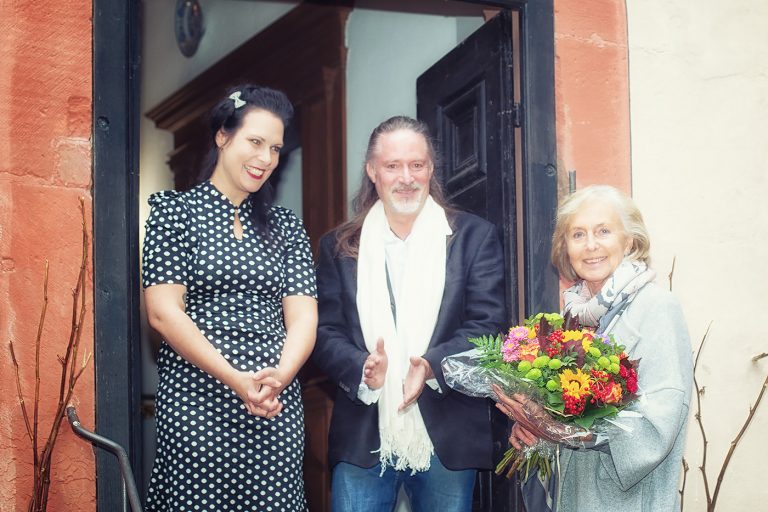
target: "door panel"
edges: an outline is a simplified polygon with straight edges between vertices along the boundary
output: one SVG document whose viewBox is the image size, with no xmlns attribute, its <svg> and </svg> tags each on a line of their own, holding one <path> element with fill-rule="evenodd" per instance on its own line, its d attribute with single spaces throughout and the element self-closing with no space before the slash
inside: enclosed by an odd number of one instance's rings
<svg viewBox="0 0 768 512">
<path fill-rule="evenodd" d="M 440 163 L 440 178 L 449 199 L 455 206 L 486 218 L 498 226 L 504 242 L 507 311 L 516 312 L 518 295 L 515 178 L 513 123 L 513 96 L 511 15 L 506 11 L 502 11 L 421 75 L 417 81 L 417 116 L 427 123 L 436 140 Z M 473 511 L 509 512 L 523 510 L 515 482 L 486 471 L 478 474 Z M 494 408 L 490 408 L 494 442 L 494 460 L 498 461 L 508 446 L 509 422 Z"/>
<path fill-rule="evenodd" d="M 485 82 L 479 82 L 442 107 L 442 132 L 439 137 L 442 146 L 440 150 L 444 162 L 442 179 L 448 196 L 454 201 L 483 217 L 487 217 L 486 193 L 487 173 L 484 131 L 486 124 L 485 109 L 481 108 L 485 101 Z"/>
</svg>

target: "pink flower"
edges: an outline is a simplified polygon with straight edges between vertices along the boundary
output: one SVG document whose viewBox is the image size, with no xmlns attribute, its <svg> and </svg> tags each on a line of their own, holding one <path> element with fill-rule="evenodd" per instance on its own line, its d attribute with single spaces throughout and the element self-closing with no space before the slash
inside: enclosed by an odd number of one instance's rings
<svg viewBox="0 0 768 512">
<path fill-rule="evenodd" d="M 515 340 L 519 342 L 522 341 L 527 340 L 529 336 L 529 332 L 530 332 L 528 328 L 523 326 L 517 326 L 512 328 L 511 328 L 508 335 L 507 340 Z"/>
<path fill-rule="evenodd" d="M 503 360 L 506 362 L 514 362 L 519 360 L 520 354 L 520 345 L 518 340 L 508 337 L 504 342 L 502 346 L 502 350 Z"/>
</svg>

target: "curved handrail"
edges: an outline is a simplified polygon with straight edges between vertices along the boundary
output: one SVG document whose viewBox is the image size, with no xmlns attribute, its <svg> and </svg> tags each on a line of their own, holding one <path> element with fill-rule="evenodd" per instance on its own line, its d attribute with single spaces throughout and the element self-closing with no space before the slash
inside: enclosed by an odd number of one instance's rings
<svg viewBox="0 0 768 512">
<path fill-rule="evenodd" d="M 132 512 L 142 512 L 142 509 L 138 492 L 133 475 L 128 457 L 122 446 L 111 440 L 84 428 L 80 422 L 75 409 L 74 405 L 69 405 L 66 410 L 68 420 L 75 434 L 87 440 L 93 445 L 106 450 L 113 454 L 117 457 L 122 475 L 124 486 L 124 490 L 127 496 Z"/>
</svg>

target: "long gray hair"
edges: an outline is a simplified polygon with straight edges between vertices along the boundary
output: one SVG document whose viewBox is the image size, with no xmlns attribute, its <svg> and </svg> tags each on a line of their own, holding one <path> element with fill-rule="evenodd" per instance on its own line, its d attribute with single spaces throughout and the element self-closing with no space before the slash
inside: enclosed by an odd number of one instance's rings
<svg viewBox="0 0 768 512">
<path fill-rule="evenodd" d="M 373 161 L 382 135 L 401 130 L 409 130 L 424 137 L 427 147 L 430 160 L 434 170 L 429 185 L 429 192 L 435 202 L 445 209 L 448 216 L 454 211 L 446 199 L 438 178 L 439 159 L 427 125 L 422 121 L 405 116 L 395 116 L 384 121 L 375 128 L 370 136 L 365 156 L 360 187 L 352 201 L 353 212 L 350 220 L 340 226 L 337 232 L 337 252 L 344 256 L 356 257 L 358 252 L 360 234 L 364 220 L 370 209 L 379 198 L 374 184 L 367 175 L 366 166 Z"/>
</svg>

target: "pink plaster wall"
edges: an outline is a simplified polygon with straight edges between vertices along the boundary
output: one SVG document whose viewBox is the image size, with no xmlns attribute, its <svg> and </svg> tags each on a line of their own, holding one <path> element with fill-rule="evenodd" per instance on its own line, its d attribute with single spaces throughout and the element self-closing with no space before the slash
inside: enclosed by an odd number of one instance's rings
<svg viewBox="0 0 768 512">
<path fill-rule="evenodd" d="M 44 260 L 50 260 L 49 303 L 41 353 L 41 438 L 46 438 L 58 397 L 59 364 L 56 356 L 64 354 L 71 323 L 72 293 L 79 267 L 81 251 L 79 197 L 85 198 L 88 223 L 91 217 L 91 38 L 91 2 L 81 0 L 0 1 L 0 219 L 0 511 L 25 510 L 32 486 L 32 450 L 22 419 L 8 344 L 13 339 L 21 366 L 22 380 L 26 403 L 31 407 L 34 394 L 34 343 L 42 299 Z M 95 477 L 93 452 L 89 445 L 74 436 L 65 420 L 53 459 L 49 511 L 95 511 Z M 93 426 L 94 406 L 93 365 L 92 361 L 74 393 L 83 424 Z M 91 274 L 89 270 L 87 302 L 88 312 L 80 350 L 93 351 Z"/>
<path fill-rule="evenodd" d="M 555 0 L 555 58 L 556 127 L 558 154 L 558 167 L 563 177 L 568 170 L 577 170 L 577 188 L 592 184 L 610 184 L 626 192 L 631 192 L 628 61 L 626 10 L 624 0 Z"/>
</svg>

